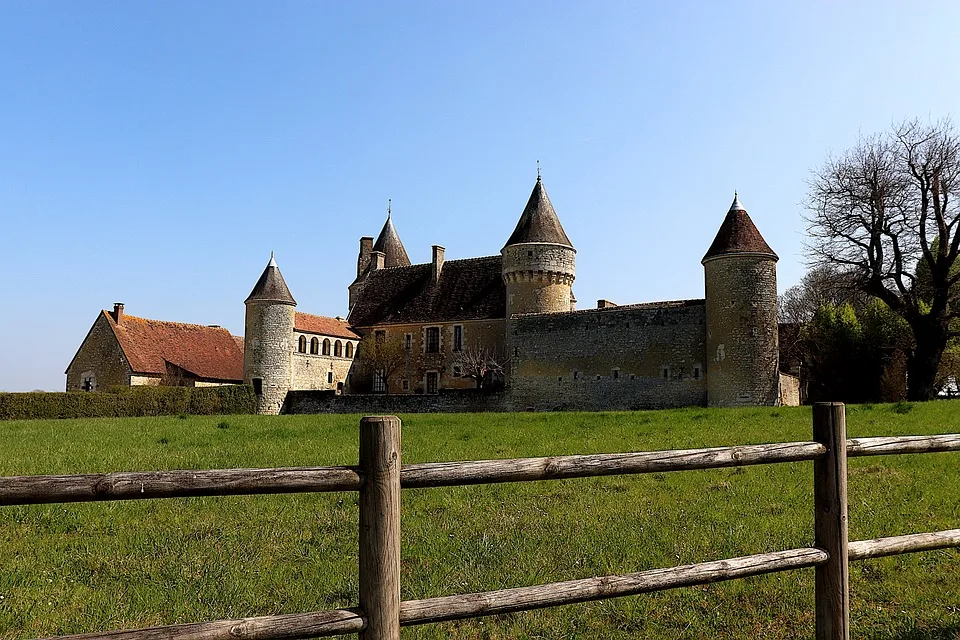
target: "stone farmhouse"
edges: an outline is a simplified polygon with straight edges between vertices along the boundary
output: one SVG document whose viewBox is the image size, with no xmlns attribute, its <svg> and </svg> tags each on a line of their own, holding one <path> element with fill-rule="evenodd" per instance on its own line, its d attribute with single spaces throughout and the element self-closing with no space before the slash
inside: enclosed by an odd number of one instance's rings
<svg viewBox="0 0 960 640">
<path fill-rule="evenodd" d="M 577 310 L 572 287 L 576 274 L 576 253 L 539 177 L 513 232 L 498 255 L 446 261 L 444 247 L 434 244 L 430 263 L 412 265 L 389 213 L 378 238 L 361 237 L 355 280 L 348 286 L 349 312 L 346 320 L 300 313 L 273 256 L 247 299 L 243 342 L 221 328 L 158 322 L 123 316 L 122 304 L 100 315 L 67 371 L 67 390 L 94 389 L 114 384 L 221 384 L 243 381 L 254 386 L 262 414 L 289 410 L 290 398 L 311 390 L 324 411 L 336 411 L 343 395 L 434 396 L 466 391 L 477 386 L 476 362 L 490 364 L 484 377 L 490 409 L 613 409 L 798 404 L 798 380 L 779 371 L 776 271 L 777 258 L 736 196 L 703 260 L 706 296 L 701 299 L 619 305 L 600 299 L 596 308 Z"/>
</svg>

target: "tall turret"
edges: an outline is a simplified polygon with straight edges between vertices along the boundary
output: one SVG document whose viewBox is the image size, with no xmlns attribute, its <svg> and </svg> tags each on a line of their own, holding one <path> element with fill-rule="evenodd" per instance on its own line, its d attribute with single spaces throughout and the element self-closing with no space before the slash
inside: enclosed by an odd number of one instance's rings
<svg viewBox="0 0 960 640">
<path fill-rule="evenodd" d="M 507 300 L 506 308 L 507 318 L 514 314 L 570 311 L 573 303 L 572 284 L 575 278 L 575 261 L 576 251 L 565 233 L 539 177 L 514 231 L 501 251 L 503 259 L 503 277 L 506 287 Z"/>
<path fill-rule="evenodd" d="M 378 268 L 383 268 L 412 265 L 392 221 L 392 212 L 389 204 L 387 219 L 375 243 L 371 237 L 361 237 L 360 242 L 360 249 L 358 257 L 357 276 L 348 288 L 349 296 L 348 309 L 352 309 L 359 296 L 369 272 Z M 375 257 L 378 252 L 382 254 L 382 258 Z M 379 263 L 374 262 L 379 259 Z"/>
<path fill-rule="evenodd" d="M 278 414 L 291 386 L 294 327 L 296 302 L 290 292 L 272 254 L 268 264 L 245 302 L 244 382 L 253 386 L 257 396 L 257 413 L 262 414 Z"/>
<path fill-rule="evenodd" d="M 713 242 L 702 260 L 705 272 L 705 290 L 707 345 L 707 392 L 708 406 L 775 405 L 779 399 L 778 342 L 776 265 L 778 257 L 765 241 L 735 194 L 734 200 Z"/>
</svg>

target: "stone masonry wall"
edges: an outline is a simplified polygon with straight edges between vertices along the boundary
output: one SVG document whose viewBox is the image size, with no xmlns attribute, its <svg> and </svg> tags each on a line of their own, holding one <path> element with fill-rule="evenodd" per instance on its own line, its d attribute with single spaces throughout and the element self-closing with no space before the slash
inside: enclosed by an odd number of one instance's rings
<svg viewBox="0 0 960 640">
<path fill-rule="evenodd" d="M 481 345 L 506 362 L 507 355 L 504 343 L 505 325 L 504 320 L 486 320 L 455 321 L 439 323 L 380 325 L 375 330 L 386 332 L 386 339 L 403 347 L 403 363 L 388 376 L 388 390 L 390 394 L 413 394 L 426 392 L 426 372 L 436 372 L 439 376 L 439 389 L 471 389 L 476 386 L 472 379 L 455 375 L 454 327 L 462 326 L 462 347 L 467 350 Z M 352 378 L 351 389 L 368 393 L 372 388 L 371 374 L 372 368 L 362 361 L 363 356 L 361 352 L 351 374 Z M 439 353 L 427 353 L 425 347 L 426 327 L 438 327 L 440 331 Z M 367 328 L 360 332 L 370 334 L 375 328 Z M 409 337 L 409 349 L 405 348 Z"/>
<path fill-rule="evenodd" d="M 292 356 L 295 346 L 293 342 L 295 309 L 293 305 L 264 302 L 251 302 L 246 305 L 245 324 L 244 382 L 250 385 L 255 378 L 262 379 L 262 390 L 258 397 L 258 414 L 275 414 L 279 412 L 291 384 L 292 374 Z"/>
<path fill-rule="evenodd" d="M 95 379 L 95 386 L 93 390 L 106 390 L 113 386 L 126 385 L 130 384 L 131 369 L 110 326 L 108 319 L 101 312 L 66 372 L 66 391 L 82 391 L 84 374 L 92 374 Z"/>
<path fill-rule="evenodd" d="M 512 402 L 518 408 L 587 410 L 663 408 L 706 404 L 705 357 L 705 312 L 703 300 L 658 305 L 640 305 L 516 317 L 508 321 L 508 345 L 511 351 L 511 374 L 508 384 Z"/>
<path fill-rule="evenodd" d="M 570 310 L 570 295 L 572 284 L 575 278 L 575 250 L 561 245 L 541 244 L 520 244 L 506 247 L 502 250 L 504 279 L 506 284 L 507 302 L 507 316 L 523 313 L 542 313 L 565 312 Z"/>
<path fill-rule="evenodd" d="M 443 390 L 439 394 L 427 395 L 409 395 L 356 394 L 337 396 L 333 391 L 291 391 L 288 395 L 281 413 L 288 414 L 353 413 L 368 415 L 416 413 L 447 413 L 502 412 L 511 410 L 505 393 L 501 392 L 490 393 L 476 390 Z"/>
<path fill-rule="evenodd" d="M 336 357 L 331 346 L 331 355 L 314 354 L 301 352 L 295 351 L 292 357 L 292 376 L 291 389 L 300 390 L 335 390 L 340 382 L 345 385 L 354 358 Z M 340 339 L 342 345 L 351 341 L 355 353 L 357 342 L 344 339 Z M 300 333 L 294 335 L 293 346 L 297 346 Z M 314 334 L 304 334 L 307 338 L 308 344 Z M 333 343 L 338 339 L 332 338 L 327 338 Z M 324 336 L 317 336 L 322 343 Z"/>
<path fill-rule="evenodd" d="M 779 396 L 776 262 L 771 259 L 746 256 L 726 256 L 705 262 L 706 316 L 707 320 L 708 394 L 710 406 L 776 405 Z"/>
</svg>

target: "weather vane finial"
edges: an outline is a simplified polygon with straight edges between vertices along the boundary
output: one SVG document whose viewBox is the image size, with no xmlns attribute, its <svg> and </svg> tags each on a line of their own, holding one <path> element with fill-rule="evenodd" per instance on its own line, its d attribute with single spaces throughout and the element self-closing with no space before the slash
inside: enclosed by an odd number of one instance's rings
<svg viewBox="0 0 960 640">
<path fill-rule="evenodd" d="M 541 161 L 537 160 L 537 178 L 538 182 L 541 181 L 541 173 L 540 162 Z"/>
<path fill-rule="evenodd" d="M 388 221 L 391 217 L 392 213 L 392 199 L 388 198 Z"/>
</svg>

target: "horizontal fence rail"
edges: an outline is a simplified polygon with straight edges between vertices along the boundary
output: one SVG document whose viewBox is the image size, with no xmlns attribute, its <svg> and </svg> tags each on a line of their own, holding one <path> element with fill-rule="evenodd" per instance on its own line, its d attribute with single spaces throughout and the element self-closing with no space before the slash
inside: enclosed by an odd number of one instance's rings
<svg viewBox="0 0 960 640">
<path fill-rule="evenodd" d="M 960 451 L 960 434 L 846 439 L 844 405 L 828 402 L 814 407 L 814 441 L 666 451 L 431 463 L 400 465 L 400 420 L 389 415 L 361 419 L 359 466 L 128 472 L 94 474 L 0 477 L 0 505 L 309 492 L 360 491 L 360 606 L 352 609 L 264 616 L 70 636 L 64 638 L 127 640 L 283 640 L 360 633 L 360 640 L 397 640 L 401 626 L 479 617 L 650 592 L 816 566 L 816 640 L 848 640 L 849 631 L 848 561 L 960 546 L 960 529 L 847 542 L 846 459 L 859 456 Z M 401 602 L 399 598 L 399 489 L 547 480 L 718 468 L 814 460 L 816 546 L 633 573 Z"/>
</svg>

